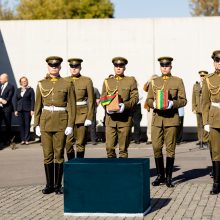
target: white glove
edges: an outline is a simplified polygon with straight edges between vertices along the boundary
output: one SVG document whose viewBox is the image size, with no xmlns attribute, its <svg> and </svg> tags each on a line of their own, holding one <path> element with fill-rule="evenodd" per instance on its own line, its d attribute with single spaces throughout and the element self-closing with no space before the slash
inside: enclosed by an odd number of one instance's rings
<svg viewBox="0 0 220 220">
<path fill-rule="evenodd" d="M 119 105 L 120 109 L 116 112 L 118 113 L 122 113 L 124 111 L 125 107 L 124 103 L 119 103 Z"/>
<path fill-rule="evenodd" d="M 109 112 L 107 108 L 106 111 L 108 114 L 114 114 L 115 112 L 110 111 Z"/>
<path fill-rule="evenodd" d="M 84 126 L 88 126 L 92 125 L 92 121 L 87 119 L 86 119 L 84 123 Z"/>
<path fill-rule="evenodd" d="M 36 126 L 35 130 L 35 134 L 40 137 L 41 135 L 40 126 Z"/>
<path fill-rule="evenodd" d="M 204 124 L 204 130 L 208 132 L 210 132 L 210 127 L 207 123 L 205 126 Z"/>
<path fill-rule="evenodd" d="M 66 136 L 72 134 L 73 130 L 73 128 L 71 127 L 66 127 L 65 132 L 64 132 Z"/>
<path fill-rule="evenodd" d="M 171 109 L 173 105 L 173 101 L 169 100 L 168 101 L 168 105 L 166 109 Z"/>
<path fill-rule="evenodd" d="M 154 101 L 153 104 L 153 108 L 157 109 L 156 108 L 156 101 Z"/>
</svg>

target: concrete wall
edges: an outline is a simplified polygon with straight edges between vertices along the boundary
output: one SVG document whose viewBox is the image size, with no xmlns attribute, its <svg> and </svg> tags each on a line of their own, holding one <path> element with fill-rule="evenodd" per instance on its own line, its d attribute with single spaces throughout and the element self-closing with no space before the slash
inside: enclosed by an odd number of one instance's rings
<svg viewBox="0 0 220 220">
<path fill-rule="evenodd" d="M 126 74 L 135 76 L 141 89 L 150 76 L 155 73 L 160 75 L 159 66 L 157 58 L 165 55 L 174 57 L 172 74 L 183 78 L 185 84 L 188 101 L 185 111 L 185 117 L 184 126 L 196 126 L 196 119 L 191 110 L 191 105 L 192 87 L 196 80 L 199 80 L 198 71 L 201 70 L 213 71 L 213 64 L 211 58 L 211 54 L 213 50 L 220 49 L 219 38 L 220 31 L 218 27 L 220 21 L 220 17 L 202 17 L 200 18 L 171 18 L 149 19 L 121 19 L 75 20 L 54 20 L 32 21 L 0 21 L 0 73 L 4 72 L 8 72 L 13 83 L 18 83 L 19 78 L 24 75 L 28 77 L 31 86 L 35 88 L 38 80 L 42 79 L 47 72 L 45 57 L 52 55 L 57 55 L 63 57 L 64 61 L 62 65 L 61 75 L 66 77 L 69 73 L 67 59 L 71 57 L 79 57 L 84 60 L 83 65 L 82 74 L 91 77 L 95 86 L 101 91 L 103 81 L 113 70 L 111 59 L 115 56 L 123 56 L 127 58 L 129 62 L 127 66 Z M 146 116 L 146 112 L 143 108 L 143 115 L 142 126 L 146 126 L 147 122 Z M 102 107 L 98 107 L 98 119 L 102 119 L 103 115 Z"/>
</svg>

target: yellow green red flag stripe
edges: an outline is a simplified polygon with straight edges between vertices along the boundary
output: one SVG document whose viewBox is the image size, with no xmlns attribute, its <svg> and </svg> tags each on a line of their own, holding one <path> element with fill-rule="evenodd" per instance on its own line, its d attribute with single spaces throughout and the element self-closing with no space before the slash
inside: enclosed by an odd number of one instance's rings
<svg viewBox="0 0 220 220">
<path fill-rule="evenodd" d="M 114 98 L 115 98 L 116 94 L 116 93 L 113 95 L 107 95 L 100 98 L 100 102 L 102 106 L 109 105 Z"/>
<path fill-rule="evenodd" d="M 164 110 L 167 108 L 168 104 L 168 91 L 164 89 L 162 90 L 157 90 L 156 93 L 156 105 L 157 109 Z"/>
</svg>

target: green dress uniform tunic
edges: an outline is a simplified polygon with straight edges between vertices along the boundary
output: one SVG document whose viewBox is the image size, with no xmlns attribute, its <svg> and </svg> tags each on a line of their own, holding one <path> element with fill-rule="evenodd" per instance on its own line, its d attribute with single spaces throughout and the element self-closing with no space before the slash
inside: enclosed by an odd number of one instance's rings
<svg viewBox="0 0 220 220">
<path fill-rule="evenodd" d="M 220 73 L 215 72 L 215 73 L 208 75 L 204 81 L 203 86 L 202 94 L 203 116 L 203 124 L 205 125 L 209 125 L 210 127 L 210 133 L 209 135 L 213 161 L 220 161 Z"/>
<path fill-rule="evenodd" d="M 196 112 L 197 124 L 197 133 L 198 139 L 200 142 L 207 143 L 209 138 L 209 136 L 208 132 L 204 130 L 202 118 L 202 87 L 200 83 L 198 82 L 196 82 L 193 87 L 192 98 L 192 109 L 193 113 L 194 111 Z"/>
<path fill-rule="evenodd" d="M 202 103 L 203 109 L 202 113 L 203 119 L 203 124 L 205 125 L 209 125 L 210 127 L 210 131 L 209 135 L 210 145 L 209 143 L 212 160 L 213 166 L 213 179 L 214 181 L 212 191 L 211 189 L 210 194 L 218 194 L 220 191 L 220 73 L 215 72 L 215 73 L 208 75 L 204 81 L 203 80 L 202 97 Z"/>
<path fill-rule="evenodd" d="M 171 76 L 161 76 L 151 81 L 150 84 L 147 99 L 147 104 L 153 109 L 152 126 L 152 142 L 154 153 L 155 158 L 163 157 L 162 151 L 163 145 L 165 142 L 166 146 L 167 157 L 175 158 L 176 136 L 177 128 L 179 125 L 179 121 L 178 108 L 185 106 L 187 102 L 184 85 L 182 79 L 178 77 L 170 75 Z M 173 100 L 173 106 L 171 109 L 163 110 L 154 109 L 154 108 L 153 103 L 156 99 L 156 90 L 163 88 L 168 90 L 169 100 Z"/>
<path fill-rule="evenodd" d="M 120 113 L 116 113 L 110 114 L 106 113 L 105 121 L 106 131 L 106 146 L 107 154 L 108 158 L 116 158 L 115 148 L 118 139 L 119 147 L 119 157 L 124 158 L 128 158 L 128 153 L 127 148 L 128 150 L 129 144 L 130 132 L 132 124 L 132 109 L 138 101 L 138 93 L 136 79 L 133 77 L 124 76 L 120 77 L 121 76 L 114 76 L 116 77 L 107 78 L 107 83 L 110 91 L 118 90 L 118 93 L 121 98 L 125 106 L 124 112 Z M 103 83 L 102 96 L 106 96 L 108 91 L 107 91 L 105 82 Z"/>
<path fill-rule="evenodd" d="M 94 98 L 94 92 L 92 80 L 88 77 L 80 75 L 76 76 L 78 77 L 74 77 L 70 76 L 65 78 L 65 80 L 73 83 L 74 85 L 75 92 L 76 98 L 76 117 L 74 130 L 74 134 L 68 136 L 66 142 L 66 148 L 68 160 L 74 158 L 74 149 L 73 147 L 74 143 L 75 138 L 76 140 L 76 145 L 77 157 L 84 157 L 85 148 L 86 140 L 86 135 L 87 127 L 83 125 L 86 120 L 87 119 L 91 121 L 93 120 L 93 115 L 95 106 L 94 103 L 95 103 Z"/>
<path fill-rule="evenodd" d="M 64 163 L 64 156 L 65 136 L 64 132 L 67 127 L 73 127 L 75 120 L 75 114 L 76 110 L 75 103 L 75 96 L 73 87 L 71 83 L 66 81 L 64 78 L 59 77 L 54 79 L 49 77 L 38 82 L 36 94 L 36 99 L 34 120 L 34 126 L 40 126 L 41 134 L 41 140 L 43 148 L 44 158 L 44 164 L 57 163 Z M 63 109 L 65 108 L 67 110 L 55 110 L 56 107 Z"/>
<path fill-rule="evenodd" d="M 179 124 L 179 119 L 178 108 L 185 106 L 187 102 L 184 85 L 182 79 L 171 75 L 171 74 L 167 75 L 156 78 L 150 82 L 148 94 L 147 99 L 147 103 L 150 108 L 153 108 L 152 125 L 152 142 L 157 172 L 157 177 L 153 183 L 152 181 L 152 186 L 157 186 L 161 184 L 166 182 L 167 187 L 174 187 L 174 184 L 172 182 L 172 175 L 174 163 L 177 131 Z M 156 100 L 156 90 L 160 90 L 164 89 L 168 91 L 168 100 L 173 101 L 173 106 L 169 109 L 161 110 L 154 108 L 154 103 Z M 165 179 L 163 156 L 162 149 L 165 142 L 166 148 L 166 177 Z"/>
</svg>

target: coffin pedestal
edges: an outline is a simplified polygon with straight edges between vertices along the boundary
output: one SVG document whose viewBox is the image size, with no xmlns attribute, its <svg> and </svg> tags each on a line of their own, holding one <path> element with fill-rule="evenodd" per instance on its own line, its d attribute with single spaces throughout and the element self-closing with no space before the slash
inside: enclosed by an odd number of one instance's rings
<svg viewBox="0 0 220 220">
<path fill-rule="evenodd" d="M 103 158 L 86 158 L 82 159 L 74 159 L 64 163 L 64 215 L 79 216 L 143 216 L 150 210 L 150 186 L 149 163 L 149 159 L 141 158 L 115 159 Z"/>
</svg>

